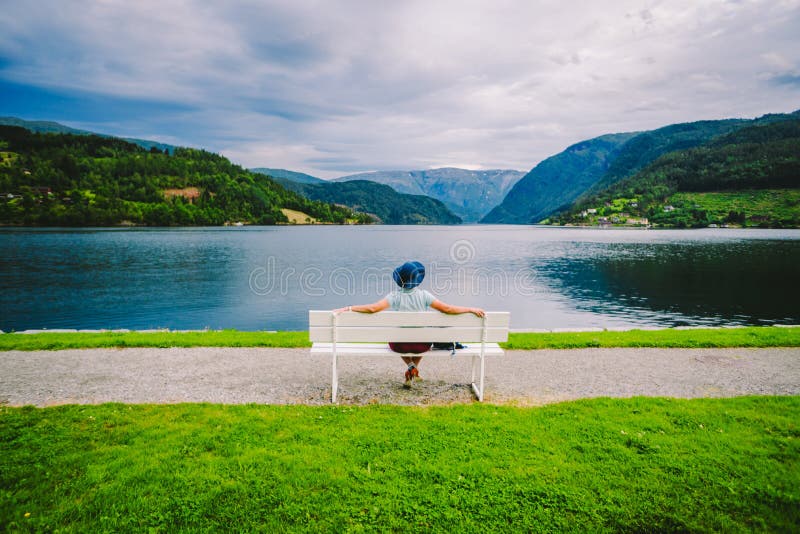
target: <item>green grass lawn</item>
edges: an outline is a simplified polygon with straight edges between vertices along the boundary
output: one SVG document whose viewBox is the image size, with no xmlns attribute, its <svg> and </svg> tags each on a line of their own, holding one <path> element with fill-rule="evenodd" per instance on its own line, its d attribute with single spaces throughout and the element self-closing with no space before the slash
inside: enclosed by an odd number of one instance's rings
<svg viewBox="0 0 800 534">
<path fill-rule="evenodd" d="M 800 346 L 800 327 L 744 327 L 740 328 L 716 328 L 681 330 L 669 329 L 649 331 L 645 330 L 568 333 L 510 333 L 508 343 L 501 344 L 508 349 L 541 349 L 550 348 L 563 349 L 597 347 L 676 347 L 680 348 Z M 236 346 L 271 347 L 311 347 L 307 332 L 246 332 L 231 330 L 201 332 L 169 332 L 141 333 L 137 332 L 9 334 L 0 334 L 0 350 L 54 350 L 76 348 L 122 347 L 151 347 Z"/>
<path fill-rule="evenodd" d="M 7 531 L 122 532 L 238 531 L 324 531 L 543 532 L 641 531 L 796 532 L 800 526 L 800 397 L 744 397 L 728 399 L 679 400 L 651 398 L 585 400 L 534 408 L 476 405 L 418 408 L 385 406 L 349 407 L 178 405 L 120 405 L 0 408 L 0 529 Z"/>
</svg>

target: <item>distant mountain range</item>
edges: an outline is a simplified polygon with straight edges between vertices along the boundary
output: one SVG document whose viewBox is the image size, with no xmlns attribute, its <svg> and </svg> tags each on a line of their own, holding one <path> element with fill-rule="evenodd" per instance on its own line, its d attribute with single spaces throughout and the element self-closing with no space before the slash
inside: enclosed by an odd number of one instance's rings
<svg viewBox="0 0 800 534">
<path fill-rule="evenodd" d="M 0 125 L 13 126 L 21 127 L 36 133 L 52 133 L 82 135 L 96 135 L 100 137 L 113 138 L 119 138 L 139 146 L 148 150 L 155 148 L 163 152 L 166 150 L 172 154 L 177 147 L 168 144 L 152 141 L 133 138 L 123 138 L 69 127 L 56 122 L 48 121 L 30 121 L 21 119 L 14 117 L 0 117 Z"/>
<path fill-rule="evenodd" d="M 501 224 L 529 224 L 541 222 L 579 224 L 606 219 L 601 212 L 613 214 L 612 219 L 621 220 L 626 214 L 638 217 L 643 225 L 646 218 L 674 225 L 698 226 L 706 222 L 747 220 L 747 224 L 798 226 L 799 220 L 791 204 L 800 193 L 800 186 L 787 177 L 800 166 L 800 138 L 795 138 L 790 123 L 800 120 L 800 111 L 789 114 L 773 114 L 754 119 L 733 119 L 675 124 L 649 131 L 609 134 L 582 141 L 540 162 L 528 174 L 511 170 L 474 171 L 451 168 L 411 171 L 381 171 L 345 176 L 328 181 L 304 173 L 264 167 L 251 170 L 259 175 L 269 175 L 284 187 L 315 201 L 329 202 L 370 214 L 377 221 L 392 224 L 453 224 L 461 221 Z M 20 126 L 34 132 L 93 134 L 52 122 L 26 120 L 2 116 L 0 125 Z M 751 198 L 761 206 L 755 211 L 742 209 L 743 195 L 709 196 L 713 192 L 738 188 L 761 191 Z M 668 201 L 694 207 L 694 213 L 665 216 L 658 210 Z M 178 147 L 140 139 L 125 139 L 143 148 L 174 154 Z M 703 177 L 705 190 L 697 190 L 695 175 Z"/>
<path fill-rule="evenodd" d="M 525 173 L 513 170 L 492 170 L 480 171 L 452 168 L 410 171 L 382 171 L 363 173 L 340 177 L 328 181 L 306 174 L 283 169 L 265 168 L 255 168 L 250 170 L 286 180 L 284 185 L 304 194 L 314 194 L 308 198 L 322 199 L 345 204 L 359 210 L 377 214 L 382 221 L 387 215 L 384 202 L 387 189 L 376 189 L 366 184 L 379 184 L 390 187 L 396 193 L 415 196 L 417 204 L 425 196 L 443 203 L 450 215 L 445 214 L 438 208 L 423 201 L 427 212 L 421 218 L 427 220 L 451 220 L 452 213 L 462 222 L 476 222 L 495 206 Z M 292 187 L 292 183 L 319 185 L 341 184 L 350 182 L 362 185 L 345 188 L 326 187 L 321 189 Z M 347 195 L 351 200 L 358 187 L 368 187 L 369 190 L 358 196 L 358 208 L 353 204 L 347 204 L 339 194 Z M 413 211 L 414 203 L 408 204 L 405 199 L 394 198 Z M 398 224 L 398 211 L 385 220 L 393 220 L 392 224 Z M 370 203 L 378 200 L 378 204 Z"/>
<path fill-rule="evenodd" d="M 331 180 L 335 182 L 366 180 L 387 185 L 401 193 L 416 195 L 427 195 L 442 202 L 465 222 L 477 222 L 502 200 L 515 183 L 523 177 L 525 173 L 514 170 L 485 170 L 477 171 L 454 168 L 439 168 L 441 169 L 406 171 L 379 171 L 345 176 Z"/>
<path fill-rule="evenodd" d="M 462 222 L 460 218 L 452 213 L 442 202 L 424 195 L 412 195 L 400 193 L 389 186 L 369 181 L 359 180 L 344 182 L 331 182 L 290 171 L 260 168 L 252 170 L 269 176 L 286 188 L 312 200 L 333 203 L 373 216 L 376 222 L 386 224 L 457 224 Z M 294 180 L 299 175 L 301 181 Z"/>
</svg>

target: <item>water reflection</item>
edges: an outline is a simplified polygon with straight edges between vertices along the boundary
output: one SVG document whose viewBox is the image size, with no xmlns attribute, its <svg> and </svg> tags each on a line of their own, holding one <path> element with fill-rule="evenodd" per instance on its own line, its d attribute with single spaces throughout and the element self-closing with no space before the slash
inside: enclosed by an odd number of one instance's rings
<svg viewBox="0 0 800 534">
<path fill-rule="evenodd" d="M 800 293 L 797 263 L 800 256 L 800 244 L 796 241 L 738 241 L 734 242 L 628 243 L 608 244 L 586 243 L 574 244 L 570 252 L 559 257 L 542 259 L 532 265 L 545 284 L 574 301 L 576 308 L 596 313 L 627 317 L 665 325 L 709 324 L 723 323 L 742 324 L 765 324 L 797 322 Z"/>
</svg>

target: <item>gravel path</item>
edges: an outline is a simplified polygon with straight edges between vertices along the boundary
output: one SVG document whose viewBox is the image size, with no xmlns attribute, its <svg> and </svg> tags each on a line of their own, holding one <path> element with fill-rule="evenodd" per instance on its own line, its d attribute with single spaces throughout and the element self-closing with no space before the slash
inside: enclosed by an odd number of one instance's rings
<svg viewBox="0 0 800 534">
<path fill-rule="evenodd" d="M 223 348 L 205 347 L 156 349 L 144 348 L 0 352 L 0 404 L 45 406 L 69 403 L 169 403 L 188 402 L 298 404 L 328 404 L 330 396 L 330 358 L 310 355 L 308 349 Z M 719 397 L 745 395 L 800 395 L 800 348 L 771 348 L 767 349 L 606 349 L 507 351 L 505 356 L 486 359 L 486 402 L 536 405 L 579 398 L 611 396 Z M 475 402 L 468 385 L 470 358 L 452 357 L 444 352 L 425 358 L 419 368 L 424 379 L 409 390 L 402 388 L 403 365 L 399 358 L 340 357 L 340 404 L 386 403 L 416 405 Z"/>
</svg>

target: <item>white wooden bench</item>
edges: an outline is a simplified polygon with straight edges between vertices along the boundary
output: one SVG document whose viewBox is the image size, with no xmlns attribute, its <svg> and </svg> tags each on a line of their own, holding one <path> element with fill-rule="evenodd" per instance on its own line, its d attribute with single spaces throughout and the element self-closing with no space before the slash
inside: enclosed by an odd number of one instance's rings
<svg viewBox="0 0 800 534">
<path fill-rule="evenodd" d="M 423 312 L 396 312 L 386 311 L 372 314 L 353 312 L 345 312 L 337 315 L 330 311 L 311 311 L 309 313 L 309 335 L 312 342 L 311 354 L 330 354 L 332 359 L 332 380 L 331 401 L 336 402 L 338 387 L 337 358 L 344 355 L 385 356 L 400 357 L 388 347 L 388 342 L 459 342 L 465 344 L 467 348 L 455 350 L 456 355 L 472 356 L 472 368 L 471 385 L 479 401 L 484 401 L 485 356 L 505 354 L 498 344 L 508 339 L 510 312 L 486 312 L 485 317 L 480 318 L 470 313 L 455 315 L 449 315 L 435 311 Z M 419 356 L 450 355 L 452 351 L 432 350 Z M 479 379 L 476 384 L 476 373 Z"/>
</svg>

